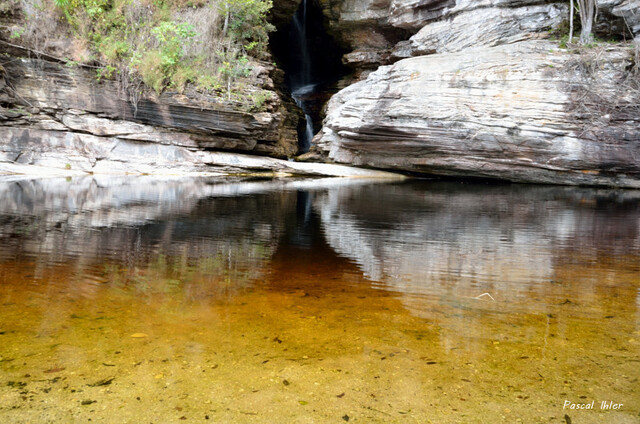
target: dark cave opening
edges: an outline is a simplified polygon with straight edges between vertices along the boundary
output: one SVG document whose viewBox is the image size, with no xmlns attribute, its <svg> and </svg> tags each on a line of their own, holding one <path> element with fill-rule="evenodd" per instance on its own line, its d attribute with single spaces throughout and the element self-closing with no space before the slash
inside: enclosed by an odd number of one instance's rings
<svg viewBox="0 0 640 424">
<path fill-rule="evenodd" d="M 300 124 L 298 130 L 298 139 L 299 153 L 304 153 L 309 150 L 312 137 L 322 126 L 322 108 L 331 95 L 336 91 L 335 83 L 351 71 L 342 64 L 342 57 L 345 52 L 325 30 L 326 20 L 319 5 L 316 0 L 303 0 L 290 18 L 275 23 L 277 29 L 270 37 L 270 47 L 278 66 L 285 71 L 285 81 L 287 88 L 298 105 L 303 111 L 307 120 Z"/>
</svg>

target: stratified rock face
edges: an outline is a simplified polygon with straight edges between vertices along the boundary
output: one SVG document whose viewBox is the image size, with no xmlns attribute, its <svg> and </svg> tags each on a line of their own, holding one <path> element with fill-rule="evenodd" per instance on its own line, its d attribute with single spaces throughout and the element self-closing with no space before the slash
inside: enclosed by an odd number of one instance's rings
<svg viewBox="0 0 640 424">
<path fill-rule="evenodd" d="M 194 175 L 224 177 L 243 175 L 259 172 L 264 176 L 280 176 L 291 175 L 321 177 L 353 177 L 392 180 L 404 179 L 401 175 L 384 172 L 323 163 L 306 163 L 234 153 L 196 150 L 174 144 L 164 144 L 110 136 L 97 136 L 75 132 L 30 128 L 13 128 L 0 126 L 0 174 L 25 174 L 35 176 L 120 175 L 131 174 L 178 175 Z"/>
<path fill-rule="evenodd" d="M 271 91 L 266 111 L 258 113 L 245 112 L 239 107 L 217 103 L 214 98 L 202 95 L 165 94 L 158 96 L 149 93 L 137 102 L 133 102 L 114 81 L 96 81 L 94 73 L 84 69 L 72 69 L 51 61 L 23 58 L 11 58 L 6 65 L 6 79 L 10 86 L 14 100 L 32 111 L 28 117 L 22 115 L 19 120 L 5 116 L 0 121 L 0 125 L 12 127 L 31 126 L 46 130 L 69 131 L 97 136 L 114 136 L 153 143 L 172 144 L 198 149 L 237 150 L 280 157 L 293 156 L 297 150 L 296 119 L 290 119 L 283 102 L 275 91 Z M 262 79 L 269 79 L 266 68 Z M 273 87 L 273 82 L 266 81 L 264 85 Z"/>
<path fill-rule="evenodd" d="M 391 66 L 381 67 L 366 79 L 341 91 L 330 101 L 323 131 L 316 139 L 318 145 L 336 162 L 445 175 L 496 178 L 520 182 L 608 185 L 640 188 L 640 120 L 638 91 L 626 91 L 624 81 L 629 58 L 627 50 L 599 51 L 597 65 L 584 72 L 593 59 L 558 51 L 554 44 L 543 41 L 529 41 L 495 47 L 482 47 L 457 53 L 422 56 L 402 60 Z"/>
<path fill-rule="evenodd" d="M 562 1 L 516 0 L 341 0 L 329 0 L 322 3 L 326 11 L 327 18 L 337 21 L 333 25 L 355 25 L 365 22 L 376 22 L 382 26 L 390 26 L 416 32 L 431 22 L 446 20 L 467 12 L 484 9 L 502 9 L 532 7 L 553 4 L 567 8 L 568 2 Z M 625 19 L 633 32 L 637 35 L 640 28 L 637 23 L 640 19 L 639 5 L 637 0 L 600 0 L 597 5 L 600 10 Z"/>
<path fill-rule="evenodd" d="M 321 3 L 329 22 L 329 32 L 351 51 L 344 56 L 344 61 L 356 71 L 356 77 L 363 71 L 375 69 L 380 65 L 386 65 L 405 57 L 442 52 L 458 51 L 464 48 L 486 45 L 498 45 L 536 38 L 548 37 L 548 32 L 569 19 L 568 1 L 515 0 L 328 0 Z M 598 2 L 600 12 L 596 28 L 603 37 L 627 35 L 630 30 L 637 38 L 640 34 L 640 3 L 636 0 L 603 0 Z"/>
<path fill-rule="evenodd" d="M 569 17 L 568 2 L 527 0 L 347 0 L 327 8 L 336 28 L 354 27 L 358 36 L 351 41 L 352 52 L 343 59 L 356 69 L 377 69 L 364 80 L 338 93 L 329 104 L 324 129 L 315 140 L 319 149 L 338 162 L 440 175 L 505 179 L 520 182 L 608 185 L 640 188 L 640 76 L 632 68 L 631 50 L 627 47 L 607 48 L 580 54 L 558 48 L 557 44 L 544 41 L 552 31 L 564 26 Z M 637 0 L 604 0 L 599 3 L 599 17 L 595 28 L 599 35 L 628 38 L 630 34 L 639 36 L 640 4 Z M 413 36 L 399 41 L 384 36 L 386 28 L 403 29 Z M 370 36 L 362 33 L 366 22 L 371 23 Z"/>
<path fill-rule="evenodd" d="M 480 8 L 456 15 L 449 20 L 435 22 L 425 26 L 406 43 L 401 43 L 394 51 L 395 57 L 405 57 L 429 54 L 461 51 L 468 48 L 506 44 L 537 38 L 543 38 L 549 35 L 542 31 L 548 31 L 560 25 L 567 15 L 567 6 L 563 4 L 544 4 L 524 7 L 510 8 Z"/>
</svg>

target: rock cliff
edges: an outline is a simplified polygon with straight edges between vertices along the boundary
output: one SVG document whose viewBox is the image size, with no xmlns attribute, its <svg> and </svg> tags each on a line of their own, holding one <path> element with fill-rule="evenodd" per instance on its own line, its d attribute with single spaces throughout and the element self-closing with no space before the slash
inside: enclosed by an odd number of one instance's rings
<svg viewBox="0 0 640 424">
<path fill-rule="evenodd" d="M 277 92 L 273 91 L 266 111 L 252 113 L 230 105 L 222 105 L 210 97 L 172 94 L 149 95 L 135 103 L 123 95 L 114 81 L 98 81 L 86 70 L 65 67 L 53 61 L 15 57 L 7 61 L 0 76 L 0 87 L 3 91 L 2 103 L 16 105 L 10 109 L 0 109 L 0 174 L 11 173 L 39 175 L 124 174 L 192 174 L 222 176 L 256 173 L 275 176 L 290 175 L 389 178 L 403 178 L 395 174 L 327 164 L 307 164 L 278 159 L 294 155 L 297 150 L 296 120 L 292 119 Z M 264 86 L 269 87 L 272 83 L 265 74 Z"/>
<path fill-rule="evenodd" d="M 116 136 L 133 140 L 167 144 L 174 144 L 192 148 L 234 150 L 285 157 L 295 154 L 297 147 L 296 122 L 289 115 L 285 102 L 274 89 L 274 85 L 267 68 L 260 69 L 263 86 L 271 89 L 264 110 L 259 112 L 246 111 L 237 105 L 223 104 L 218 100 L 202 94 L 190 94 L 164 93 L 160 95 L 150 92 L 141 98 L 133 101 L 119 86 L 115 80 L 96 81 L 94 70 L 81 67 L 70 68 L 50 60 L 25 57 L 10 57 L 5 66 L 5 96 L 12 97 L 4 102 L 12 102 L 21 108 L 13 108 L 14 112 L 4 111 L 0 125 L 4 127 L 27 127 L 47 131 L 69 131 L 97 136 Z"/>
<path fill-rule="evenodd" d="M 342 2 L 340 7 L 327 14 L 338 18 L 336 26 L 360 28 L 366 22 L 374 22 L 381 28 L 398 28 L 414 34 L 404 40 L 390 41 L 376 49 L 355 39 L 345 61 L 362 68 L 367 57 L 380 66 L 360 81 L 336 94 L 328 104 L 323 130 L 315 139 L 318 149 L 335 162 L 440 175 L 505 179 L 520 182 L 602 185 L 639 188 L 640 181 L 640 75 L 634 55 L 639 47 L 630 42 L 589 48 L 560 48 L 558 42 L 549 41 L 550 32 L 566 25 L 569 10 L 564 2 L 490 0 L 482 1 L 424 1 L 392 0 L 375 2 Z M 638 37 L 640 10 L 636 1 L 601 2 L 597 33 L 607 36 Z"/>
<path fill-rule="evenodd" d="M 324 27 L 345 53 L 342 61 L 351 68 L 354 83 L 336 94 L 325 108 L 323 129 L 314 139 L 316 158 L 346 164 L 438 175 L 491 178 L 528 182 L 640 187 L 640 5 L 637 0 L 600 0 L 596 35 L 616 38 L 620 43 L 580 49 L 550 40 L 567 31 L 568 7 L 565 1 L 506 0 L 313 0 L 324 16 Z M 180 162 L 195 170 L 218 162 L 227 167 L 227 158 L 213 159 L 210 150 L 250 153 L 283 158 L 295 155 L 302 115 L 284 89 L 283 71 L 264 63 L 254 71 L 261 87 L 268 94 L 263 108 L 257 111 L 199 94 L 148 94 L 142 99 L 132 99 L 113 81 L 97 82 L 90 68 L 70 68 L 45 55 L 34 58 L 23 52 L 5 49 L 10 54 L 0 70 L 0 103 L 8 107 L 0 111 L 0 136 L 7 140 L 0 152 L 5 163 L 65 167 L 91 172 L 101 167 L 123 169 L 138 160 L 138 172 L 147 172 L 159 163 L 174 169 Z M 277 28 L 287 24 L 301 1 L 286 0 L 274 6 L 272 20 Z M 279 162 L 275 170 L 292 168 Z"/>
<path fill-rule="evenodd" d="M 626 54 L 616 49 L 600 52 L 603 68 L 597 67 L 588 79 L 580 74 L 584 58 L 559 52 L 548 42 L 532 41 L 490 48 L 484 47 L 460 52 L 410 58 L 379 69 L 366 79 L 342 91 L 332 98 L 323 131 L 318 141 L 319 147 L 327 152 L 330 158 L 338 162 L 444 175 L 496 178 L 522 182 L 611 185 L 640 188 L 640 117 L 637 106 L 640 100 L 636 94 L 631 97 L 620 80 L 628 63 Z"/>
</svg>

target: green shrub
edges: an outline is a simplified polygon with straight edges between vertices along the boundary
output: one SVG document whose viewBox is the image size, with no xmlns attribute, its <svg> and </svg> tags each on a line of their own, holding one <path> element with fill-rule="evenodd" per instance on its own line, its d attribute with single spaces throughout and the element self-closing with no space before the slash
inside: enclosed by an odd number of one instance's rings
<svg viewBox="0 0 640 424">
<path fill-rule="evenodd" d="M 171 78 L 170 86 L 175 89 L 180 93 L 183 93 L 186 87 L 189 82 L 193 82 L 197 80 L 197 72 L 193 67 L 189 66 L 177 66 Z"/>
<path fill-rule="evenodd" d="M 165 75 L 162 64 L 162 56 L 160 52 L 156 50 L 151 50 L 145 54 L 140 62 L 139 69 L 140 74 L 144 83 L 158 93 L 162 92 L 165 86 Z"/>
<path fill-rule="evenodd" d="M 183 46 L 193 38 L 196 34 L 192 25 L 184 23 L 178 23 L 171 21 L 163 21 L 151 30 L 151 32 L 159 42 L 162 65 L 168 68 L 174 67 L 183 57 L 184 53 Z"/>
<path fill-rule="evenodd" d="M 197 77 L 196 84 L 197 88 L 203 91 L 210 92 L 222 92 L 223 87 L 221 82 L 219 78 L 214 74 L 206 73 L 208 74 L 202 74 Z"/>
<path fill-rule="evenodd" d="M 267 100 L 271 99 L 271 92 L 263 90 L 261 90 L 255 93 L 252 93 L 251 98 L 253 103 L 251 111 L 263 111 Z"/>
<path fill-rule="evenodd" d="M 268 33 L 276 28 L 266 20 L 272 5 L 272 0 L 225 0 L 222 6 L 224 11 L 227 15 L 229 30 L 231 37 L 239 41 L 247 51 L 256 54 L 256 58 L 262 56 L 266 50 L 268 43 Z"/>
<path fill-rule="evenodd" d="M 112 79 L 116 71 L 116 68 L 112 66 L 108 65 L 107 66 L 100 68 L 97 69 L 96 73 L 96 77 L 99 82 L 103 79 Z"/>
<path fill-rule="evenodd" d="M 251 67 L 248 55 L 259 58 L 267 56 L 268 33 L 275 28 L 266 21 L 273 0 L 52 0 L 64 17 L 75 37 L 85 41 L 105 68 L 97 73 L 97 78 L 141 79 L 145 85 L 158 93 L 169 87 L 181 92 L 191 83 L 198 90 L 216 93 L 224 93 L 229 100 L 233 92 L 242 89 L 240 82 L 251 74 Z M 197 27 L 187 21 L 193 18 L 193 12 L 186 13 L 186 9 L 206 8 L 211 11 L 222 11 L 225 19 L 210 19 L 211 25 L 205 28 Z"/>
<path fill-rule="evenodd" d="M 124 58 L 129 56 L 131 50 L 131 46 L 125 40 L 114 38 L 116 37 L 112 35 L 101 39 L 96 45 L 97 50 L 105 57 L 108 63 L 113 63 L 118 61 L 119 59 Z"/>
</svg>

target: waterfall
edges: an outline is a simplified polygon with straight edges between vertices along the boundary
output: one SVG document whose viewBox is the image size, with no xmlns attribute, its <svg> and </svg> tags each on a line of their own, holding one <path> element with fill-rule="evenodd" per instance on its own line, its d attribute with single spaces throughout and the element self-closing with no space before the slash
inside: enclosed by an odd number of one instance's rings
<svg viewBox="0 0 640 424">
<path fill-rule="evenodd" d="M 309 45 L 307 33 L 307 0 L 303 0 L 299 8 L 293 16 L 294 37 L 298 42 L 298 47 L 300 58 L 300 62 L 301 68 L 298 76 L 297 74 L 293 85 L 297 85 L 294 89 L 310 84 L 311 78 L 311 72 L 309 50 Z"/>
<path fill-rule="evenodd" d="M 311 117 L 309 114 L 305 114 L 306 120 L 305 136 L 304 137 L 303 143 L 299 143 L 301 144 L 301 148 L 304 152 L 308 152 L 311 146 L 311 139 L 312 141 L 314 135 L 313 126 L 313 122 Z"/>
<path fill-rule="evenodd" d="M 299 146 L 301 153 L 307 152 L 309 150 L 313 136 L 313 121 L 303 97 L 313 93 L 315 86 L 312 81 L 311 72 L 311 59 L 309 53 L 309 42 L 307 32 L 307 0 L 303 0 L 293 17 L 293 37 L 298 41 L 297 46 L 299 51 L 300 63 L 299 72 L 291 77 L 291 88 L 292 96 L 298 106 L 305 112 L 306 126 L 304 133 L 300 135 Z"/>
</svg>

